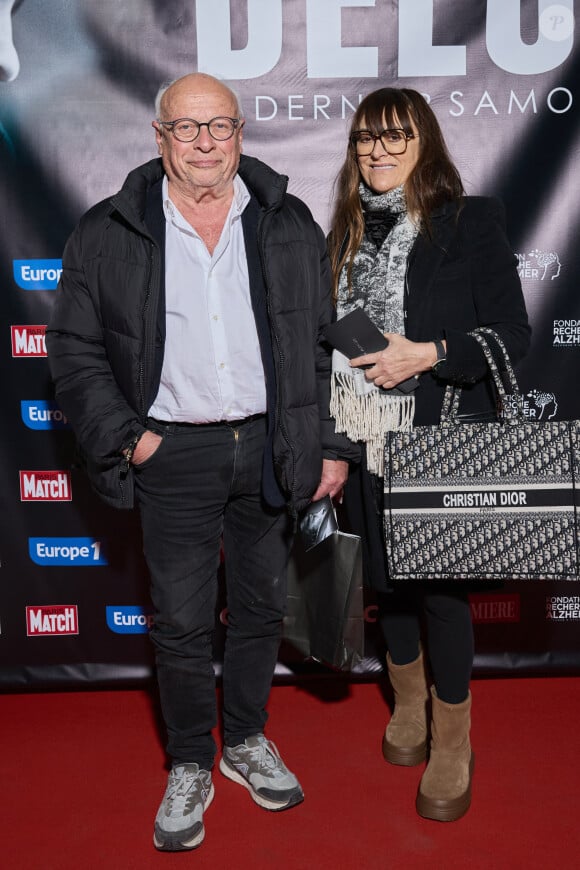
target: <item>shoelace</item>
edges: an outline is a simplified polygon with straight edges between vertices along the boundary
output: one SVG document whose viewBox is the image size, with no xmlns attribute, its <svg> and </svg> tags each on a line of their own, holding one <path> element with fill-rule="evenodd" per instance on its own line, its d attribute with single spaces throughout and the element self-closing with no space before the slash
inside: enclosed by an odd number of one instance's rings
<svg viewBox="0 0 580 870">
<path fill-rule="evenodd" d="M 188 807 L 188 803 L 192 800 L 195 794 L 195 786 L 198 785 L 201 790 L 203 796 L 203 786 L 199 777 L 188 771 L 185 771 L 180 777 L 173 773 L 169 792 L 166 799 L 170 816 L 181 816 Z"/>
<path fill-rule="evenodd" d="M 272 771 L 272 775 L 279 778 L 283 777 L 288 773 L 274 744 L 269 741 L 264 741 L 257 746 L 248 749 L 248 753 L 251 761 L 256 763 L 261 767 L 265 767 Z"/>
</svg>

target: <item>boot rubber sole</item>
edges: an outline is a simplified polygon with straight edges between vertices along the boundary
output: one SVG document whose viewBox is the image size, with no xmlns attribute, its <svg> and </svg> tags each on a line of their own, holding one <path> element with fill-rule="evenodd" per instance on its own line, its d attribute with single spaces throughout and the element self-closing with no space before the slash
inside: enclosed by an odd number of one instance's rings
<svg viewBox="0 0 580 870">
<path fill-rule="evenodd" d="M 392 764 L 409 767 L 413 767 L 425 762 L 427 755 L 427 741 L 413 747 L 401 747 L 389 742 L 385 734 L 382 743 L 382 753 L 385 760 Z"/>
<path fill-rule="evenodd" d="M 468 812 L 471 802 L 471 784 L 474 767 L 474 755 L 472 751 L 469 767 L 469 782 L 467 790 L 461 795 L 456 798 L 446 800 L 427 797 L 419 789 L 416 800 L 416 808 L 418 815 L 427 819 L 444 822 L 455 821 L 459 819 Z"/>
</svg>

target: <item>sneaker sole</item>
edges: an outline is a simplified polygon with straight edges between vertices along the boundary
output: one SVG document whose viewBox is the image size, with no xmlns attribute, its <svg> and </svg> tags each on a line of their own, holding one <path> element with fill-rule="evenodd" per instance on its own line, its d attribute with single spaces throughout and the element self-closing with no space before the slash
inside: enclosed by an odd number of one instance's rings
<svg viewBox="0 0 580 870">
<path fill-rule="evenodd" d="M 241 785 L 248 790 L 253 800 L 261 807 L 267 810 L 275 812 L 283 811 L 299 804 L 305 799 L 302 791 L 294 793 L 286 802 L 276 802 L 264 797 L 255 791 L 252 785 L 234 769 L 228 765 L 222 756 L 219 765 L 220 772 L 226 777 L 236 783 Z"/>
<path fill-rule="evenodd" d="M 159 838 L 155 829 L 153 840 L 155 847 L 161 851 L 183 851 L 192 850 L 200 846 L 205 837 L 205 829 L 202 821 L 200 831 L 190 839 L 183 841 L 179 832 L 163 832 L 163 837 Z M 204 805 L 204 812 L 210 805 L 214 797 L 214 785 L 212 784 L 207 799 Z"/>
</svg>

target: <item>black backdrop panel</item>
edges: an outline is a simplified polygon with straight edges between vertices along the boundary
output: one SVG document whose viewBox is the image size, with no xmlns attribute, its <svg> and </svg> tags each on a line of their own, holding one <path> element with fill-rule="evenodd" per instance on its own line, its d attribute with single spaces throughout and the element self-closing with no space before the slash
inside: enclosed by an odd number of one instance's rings
<svg viewBox="0 0 580 870">
<path fill-rule="evenodd" d="M 64 242 L 81 214 L 95 202 L 117 191 L 129 169 L 157 154 L 151 122 L 158 84 L 197 69 L 227 77 L 240 96 L 246 119 L 244 149 L 289 175 L 291 190 L 304 198 L 325 230 L 328 226 L 333 181 L 343 158 L 349 119 L 361 96 L 382 85 L 412 86 L 429 96 L 469 193 L 493 194 L 503 198 L 533 327 L 533 348 L 519 371 L 530 418 L 570 419 L 579 417 L 580 261 L 577 255 L 580 135 L 577 106 L 580 55 L 574 28 L 577 14 L 573 0 L 491 0 L 460 4 L 452 0 L 196 0 L 21 0 L 3 20 L 0 42 L 0 302 L 3 326 L 0 344 L 3 402 L 0 426 L 2 517 L 0 549 L 0 678 L 6 687 L 80 686 L 143 681 L 151 675 L 150 612 L 137 514 L 115 512 L 100 503 L 75 465 L 73 437 L 54 400 L 44 349 L 44 329 L 54 297 Z M 514 582 L 471 598 L 477 645 L 476 673 L 560 673 L 577 671 L 580 664 L 580 589 L 575 583 Z M 364 676 L 380 670 L 383 653 L 370 594 L 367 603 L 368 654 L 359 671 Z M 291 678 L 305 669 L 292 649 L 283 644 L 278 674 Z M 218 672 L 225 620 L 222 601 L 216 615 L 215 647 Z"/>
</svg>

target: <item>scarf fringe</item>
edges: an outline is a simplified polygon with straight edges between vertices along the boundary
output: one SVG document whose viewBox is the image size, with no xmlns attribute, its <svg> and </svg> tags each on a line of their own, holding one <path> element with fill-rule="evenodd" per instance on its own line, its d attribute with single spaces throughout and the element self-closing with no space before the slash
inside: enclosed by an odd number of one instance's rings
<svg viewBox="0 0 580 870">
<path fill-rule="evenodd" d="M 367 448 L 367 466 L 370 473 L 383 477 L 385 432 L 390 431 L 410 431 L 413 427 L 415 404 L 414 396 L 394 395 L 375 390 L 363 396 L 356 393 L 353 377 L 341 372 L 334 372 L 331 379 L 330 413 L 335 419 L 337 432 L 346 434 L 352 441 L 365 441 Z"/>
</svg>

